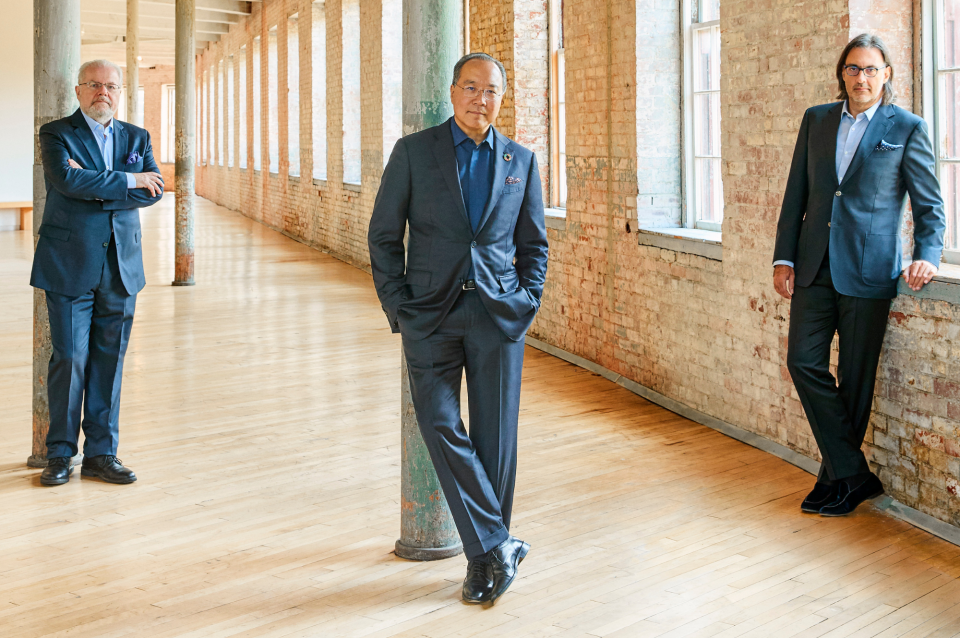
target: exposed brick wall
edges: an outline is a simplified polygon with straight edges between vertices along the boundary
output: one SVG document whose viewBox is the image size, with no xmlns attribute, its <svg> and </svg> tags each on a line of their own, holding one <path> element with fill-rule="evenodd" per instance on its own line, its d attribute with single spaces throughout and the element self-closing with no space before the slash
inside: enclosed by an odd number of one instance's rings
<svg viewBox="0 0 960 638">
<path fill-rule="evenodd" d="M 679 170 L 679 14 L 675 3 L 664 0 L 583 0 L 565 4 L 568 208 L 565 230 L 550 229 L 550 262 L 543 306 L 530 334 L 600 364 L 684 404 L 817 458 L 816 446 L 785 367 L 788 306 L 772 290 L 770 265 L 776 222 L 799 123 L 805 108 L 834 99 L 836 56 L 853 33 L 876 27 L 896 51 L 901 105 L 912 105 L 915 14 L 890 15 L 913 0 L 837 0 L 825 3 L 793 0 L 725 0 L 722 6 L 721 121 L 725 207 L 722 261 L 639 245 L 628 223 L 649 214 L 674 224 L 678 220 L 681 189 Z M 287 117 L 279 118 L 281 174 L 253 171 L 252 126 L 261 126 L 265 170 L 269 136 L 265 106 L 262 122 L 235 123 L 247 127 L 248 171 L 205 164 L 198 169 L 198 193 L 363 268 L 369 268 L 365 232 L 382 168 L 385 139 L 383 96 L 383 8 L 378 0 L 360 0 L 362 185 L 358 188 L 343 185 L 341 0 L 326 0 L 326 105 L 327 181 L 313 182 L 311 31 L 307 20 L 300 19 L 300 128 L 302 173 L 299 179 L 286 176 Z M 894 302 L 868 441 L 869 455 L 893 497 L 944 520 L 960 525 L 960 365 L 960 309 L 945 302 L 902 297 Z M 542 0 L 471 1 L 471 48 L 495 55 L 508 67 L 508 91 L 497 127 L 546 156 L 546 6 Z M 309 0 L 266 0 L 200 58 L 201 71 L 261 35 L 261 85 L 267 88 L 267 30 L 293 12 L 309 15 Z M 247 55 L 247 113 L 253 114 L 252 56 Z M 283 91 L 286 37 L 280 37 L 278 88 Z"/>
</svg>

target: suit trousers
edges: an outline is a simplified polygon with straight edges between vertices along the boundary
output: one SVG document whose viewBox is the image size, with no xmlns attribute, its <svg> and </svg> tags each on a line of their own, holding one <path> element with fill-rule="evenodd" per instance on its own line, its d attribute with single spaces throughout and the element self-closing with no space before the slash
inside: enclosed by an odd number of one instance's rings
<svg viewBox="0 0 960 638">
<path fill-rule="evenodd" d="M 116 455 L 119 435 L 119 409 L 123 363 L 135 312 L 136 296 L 127 293 L 121 278 L 115 242 L 112 235 L 100 279 L 92 290 L 78 296 L 68 296 L 46 291 L 46 299 L 51 330 L 52 354 L 49 364 L 48 385 L 50 425 L 46 441 L 47 458 L 76 456 L 80 429 L 84 431 L 84 456 Z"/>
<path fill-rule="evenodd" d="M 828 483 L 871 471 L 861 449 L 870 416 L 878 364 L 892 300 L 863 298 L 844 295 L 835 290 L 831 275 L 829 257 L 825 257 L 810 287 L 796 286 L 791 305 L 788 344 L 787 365 L 823 459 L 817 482 Z M 831 344 L 835 333 L 839 335 L 839 354 L 836 380 L 829 370 Z"/>
<path fill-rule="evenodd" d="M 493 322 L 476 291 L 464 291 L 435 331 L 422 340 L 411 339 L 404 335 L 402 341 L 408 368 L 411 392 L 419 426 L 462 541 L 467 558 L 472 559 L 494 548 L 508 538 L 516 474 L 518 415 L 525 342 L 510 340 Z M 469 435 L 461 418 L 461 380 L 465 370 L 466 374 L 469 412 Z"/>
</svg>

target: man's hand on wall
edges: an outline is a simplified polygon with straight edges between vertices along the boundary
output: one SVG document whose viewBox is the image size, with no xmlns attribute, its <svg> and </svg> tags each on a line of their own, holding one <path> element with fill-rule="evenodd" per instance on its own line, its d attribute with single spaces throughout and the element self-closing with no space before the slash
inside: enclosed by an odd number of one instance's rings
<svg viewBox="0 0 960 638">
<path fill-rule="evenodd" d="M 780 264 L 774 267 L 774 285 L 777 293 L 787 300 L 791 299 L 794 291 L 794 280 L 795 276 L 794 269 L 790 266 Z"/>
<path fill-rule="evenodd" d="M 916 260 L 903 270 L 902 275 L 908 286 L 914 291 L 920 291 L 925 284 L 929 283 L 938 272 L 938 268 L 929 262 L 921 260 Z"/>
</svg>

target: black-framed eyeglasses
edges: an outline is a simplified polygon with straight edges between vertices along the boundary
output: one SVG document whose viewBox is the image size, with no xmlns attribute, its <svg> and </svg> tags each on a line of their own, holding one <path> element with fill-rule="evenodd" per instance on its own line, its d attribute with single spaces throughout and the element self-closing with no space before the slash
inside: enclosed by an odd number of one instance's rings
<svg viewBox="0 0 960 638">
<path fill-rule="evenodd" d="M 879 70 L 884 68 L 888 68 L 889 64 L 882 67 L 861 67 L 854 65 L 845 65 L 844 68 L 845 73 L 850 76 L 855 77 L 859 76 L 862 71 L 866 77 L 871 78 L 876 76 Z"/>
<path fill-rule="evenodd" d="M 475 98 L 482 94 L 484 98 L 490 101 L 493 101 L 500 97 L 502 94 L 491 89 L 481 90 L 475 87 L 469 85 L 465 87 L 459 85 L 455 85 L 462 90 L 465 96 L 471 99 Z"/>
<path fill-rule="evenodd" d="M 105 83 L 95 82 L 91 81 L 91 82 L 82 83 L 81 86 L 86 86 L 95 91 L 99 91 L 100 89 L 105 87 L 110 93 L 116 93 L 120 91 L 122 87 L 119 85 L 111 83 Z"/>
</svg>

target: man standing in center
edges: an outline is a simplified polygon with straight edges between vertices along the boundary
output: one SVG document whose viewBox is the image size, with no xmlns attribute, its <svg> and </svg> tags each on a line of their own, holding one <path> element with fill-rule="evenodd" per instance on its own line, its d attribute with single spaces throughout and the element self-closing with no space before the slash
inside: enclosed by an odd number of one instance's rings
<svg viewBox="0 0 960 638">
<path fill-rule="evenodd" d="M 539 307 L 546 273 L 548 252 L 540 179 L 535 155 L 493 129 L 507 81 L 503 64 L 484 53 L 470 53 L 455 64 L 450 94 L 455 115 L 443 124 L 399 139 L 384 172 L 370 223 L 368 239 L 375 287 L 393 332 L 401 334 L 413 401 L 420 428 L 469 560 L 462 599 L 470 603 L 492 603 L 509 588 L 530 546 L 509 534 L 516 469 L 518 415 L 525 335 Z M 460 417 L 460 386 L 465 369 L 469 399 L 469 435 Z M 404 235 L 410 234 L 405 255 Z"/>
</svg>

